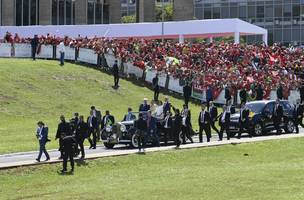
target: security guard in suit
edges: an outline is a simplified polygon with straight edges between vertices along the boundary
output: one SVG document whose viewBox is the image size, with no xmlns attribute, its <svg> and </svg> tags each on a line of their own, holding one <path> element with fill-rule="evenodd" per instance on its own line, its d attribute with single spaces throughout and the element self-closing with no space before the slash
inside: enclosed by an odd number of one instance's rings
<svg viewBox="0 0 304 200">
<path fill-rule="evenodd" d="M 76 140 L 74 136 L 68 133 L 64 135 L 63 134 L 61 138 L 62 138 L 63 157 L 63 168 L 61 172 L 64 173 L 68 172 L 67 171 L 67 163 L 69 159 L 71 166 L 71 173 L 75 172 L 74 171 L 74 150 L 77 145 Z"/>
<path fill-rule="evenodd" d="M 65 118 L 62 114 L 60 117 L 60 121 L 61 121 L 58 126 L 56 135 L 55 140 L 59 139 L 59 150 L 61 154 L 59 158 L 60 159 L 64 158 L 63 157 L 63 145 L 62 136 L 67 135 L 71 135 L 71 128 L 68 122 L 66 122 Z"/>
<path fill-rule="evenodd" d="M 220 127 L 219 136 L 219 141 L 222 141 L 223 137 L 223 132 L 226 131 L 227 139 L 228 140 L 230 140 L 230 128 L 229 130 L 230 120 L 231 112 L 229 108 L 228 107 L 224 105 L 223 108 L 223 112 L 220 114 L 219 119 L 219 124 L 221 128 Z"/>
<path fill-rule="evenodd" d="M 211 120 L 210 123 L 211 128 L 216 131 L 217 134 L 219 134 L 219 131 L 215 125 L 216 120 L 217 122 L 218 112 L 216 105 L 215 107 L 213 101 L 210 101 L 209 104 L 210 105 L 209 110 Z"/>
<path fill-rule="evenodd" d="M 201 107 L 201 112 L 200 112 L 198 120 L 199 126 L 199 142 L 202 143 L 203 141 L 202 133 L 204 130 L 207 138 L 207 142 L 210 142 L 211 134 L 210 124 L 211 122 L 210 113 L 207 111 L 205 111 L 206 107 L 205 103 L 204 105 L 203 103 Z"/>
<path fill-rule="evenodd" d="M 238 139 L 242 138 L 241 137 L 241 135 L 244 131 L 245 128 L 247 130 L 250 137 L 251 137 L 251 134 L 249 130 L 249 111 L 245 106 L 245 102 L 242 102 L 241 105 L 239 121 L 239 128 Z"/>
</svg>

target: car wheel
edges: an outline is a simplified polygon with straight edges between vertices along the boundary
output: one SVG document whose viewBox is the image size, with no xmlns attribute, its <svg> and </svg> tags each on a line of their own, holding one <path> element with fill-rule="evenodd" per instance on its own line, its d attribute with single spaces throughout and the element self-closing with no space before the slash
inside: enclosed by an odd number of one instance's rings
<svg viewBox="0 0 304 200">
<path fill-rule="evenodd" d="M 254 125 L 253 134 L 255 136 L 259 136 L 263 135 L 263 127 L 261 123 L 257 123 L 259 124 Z"/>
<path fill-rule="evenodd" d="M 284 128 L 285 132 L 286 133 L 293 133 L 295 129 L 295 125 L 293 121 L 292 120 L 288 120 L 286 124 L 285 125 L 285 130 Z"/>
<path fill-rule="evenodd" d="M 139 136 L 137 134 L 133 134 L 131 140 L 131 146 L 134 148 L 138 148 L 139 144 Z"/>
<path fill-rule="evenodd" d="M 112 148 L 116 145 L 114 144 L 108 143 L 104 143 L 104 146 L 108 149 L 114 149 Z"/>
</svg>

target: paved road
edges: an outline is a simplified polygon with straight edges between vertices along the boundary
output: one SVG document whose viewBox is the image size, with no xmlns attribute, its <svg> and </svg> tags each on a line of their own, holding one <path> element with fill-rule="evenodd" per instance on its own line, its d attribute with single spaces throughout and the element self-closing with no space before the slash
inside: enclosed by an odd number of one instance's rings
<svg viewBox="0 0 304 200">
<path fill-rule="evenodd" d="M 25 152 L 9 154 L 0 155 L 0 169 L 15 167 L 20 166 L 32 165 L 41 164 L 61 162 L 58 159 L 60 153 L 56 150 L 49 150 L 49 152 L 51 159 L 50 161 L 37 163 L 35 159 L 39 153 L 37 151 L 29 152 Z M 218 141 L 218 136 L 213 136 L 210 143 L 198 143 L 198 137 L 196 136 L 193 138 L 195 143 L 191 144 L 182 145 L 180 149 L 214 146 L 229 144 L 244 143 L 264 141 L 271 140 L 280 139 L 293 138 L 304 137 L 304 129 L 300 129 L 300 134 L 283 134 L 278 136 L 274 135 L 265 136 L 250 138 L 246 136 L 240 139 L 232 138 L 229 142 L 225 139 L 222 141 Z M 103 145 L 99 145 L 96 149 L 88 149 L 88 147 L 85 148 L 86 156 L 87 159 L 92 159 L 102 157 L 115 156 L 131 154 L 137 153 L 138 149 L 133 149 L 124 145 L 118 145 L 113 148 L 115 149 L 107 150 Z M 152 147 L 146 149 L 146 152 L 152 152 L 159 151 L 170 150 L 174 149 L 174 146 L 170 146 Z M 206 138 L 203 139 L 206 141 Z M 40 159 L 43 160 L 44 158 Z"/>
</svg>

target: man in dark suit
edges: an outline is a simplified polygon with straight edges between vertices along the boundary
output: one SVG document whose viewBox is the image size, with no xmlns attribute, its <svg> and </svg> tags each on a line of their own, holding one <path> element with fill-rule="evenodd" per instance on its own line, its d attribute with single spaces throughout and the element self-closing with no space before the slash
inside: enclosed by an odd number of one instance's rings
<svg viewBox="0 0 304 200">
<path fill-rule="evenodd" d="M 34 35 L 34 37 L 31 41 L 31 45 L 32 55 L 32 59 L 35 60 L 36 60 L 36 56 L 37 50 L 39 44 L 39 40 L 37 35 Z"/>
<path fill-rule="evenodd" d="M 258 84 L 258 85 L 256 89 L 256 100 L 263 100 L 264 92 L 261 84 Z"/>
<path fill-rule="evenodd" d="M 239 94 L 239 95 L 241 101 L 241 105 L 244 101 L 245 104 L 247 101 L 247 93 L 245 88 L 242 88 Z"/>
<path fill-rule="evenodd" d="M 67 163 L 69 159 L 71 166 L 71 173 L 75 172 L 74 171 L 74 148 L 75 148 L 77 143 L 76 142 L 76 138 L 75 140 L 74 136 L 69 133 L 66 134 L 61 136 L 63 148 L 63 168 L 61 172 L 64 173 L 68 172 L 67 171 Z"/>
<path fill-rule="evenodd" d="M 115 124 L 115 119 L 113 115 L 111 115 L 109 110 L 106 110 L 105 115 L 103 118 L 101 126 L 101 129 L 103 129 L 107 127 L 108 126 L 113 126 L 114 122 Z"/>
<path fill-rule="evenodd" d="M 249 130 L 249 110 L 245 107 L 245 103 L 244 101 L 241 105 L 239 121 L 239 128 L 238 139 L 242 138 L 241 137 L 242 132 L 243 134 L 244 129 L 246 129 L 247 130 L 250 137 L 251 137 L 251 134 Z"/>
<path fill-rule="evenodd" d="M 119 69 L 117 60 L 116 59 L 112 69 L 114 78 L 114 87 L 117 88 L 119 87 Z"/>
<path fill-rule="evenodd" d="M 147 132 L 150 137 L 151 135 L 151 138 L 153 138 L 155 145 L 159 147 L 160 145 L 158 134 L 157 125 L 157 121 L 155 117 L 153 117 L 151 112 L 150 109 L 147 113 L 147 127 L 148 131 Z"/>
<path fill-rule="evenodd" d="M 50 157 L 45 147 L 46 144 L 48 140 L 48 127 L 45 127 L 45 124 L 41 121 L 40 121 L 36 124 L 38 125 L 37 134 L 36 133 L 37 138 L 39 141 L 39 154 L 36 160 L 38 162 L 40 162 L 41 157 L 44 152 L 46 158 L 45 162 L 46 161 L 50 160 Z"/>
<path fill-rule="evenodd" d="M 167 145 L 168 139 L 168 137 L 170 137 L 172 133 L 172 123 L 173 123 L 170 111 L 167 111 L 166 114 L 164 121 L 163 127 L 164 129 L 164 137 L 165 145 Z"/>
<path fill-rule="evenodd" d="M 206 105 L 204 104 L 202 104 L 201 109 L 201 111 L 199 115 L 198 121 L 199 127 L 199 142 L 202 143 L 203 141 L 203 137 L 202 133 L 204 130 L 207 138 L 207 142 L 210 142 L 211 134 L 210 124 L 211 120 L 210 113 L 207 111 L 205 111 L 206 107 Z"/>
<path fill-rule="evenodd" d="M 182 127 L 182 115 L 181 117 L 179 109 L 174 109 L 173 107 L 173 109 L 175 112 L 174 120 L 173 125 L 173 131 L 175 143 L 177 148 L 179 148 L 179 147 L 181 143 L 180 138 L 180 134 Z"/>
<path fill-rule="evenodd" d="M 91 109 L 90 114 L 90 115 L 87 119 L 87 123 L 89 127 L 89 131 L 88 138 L 90 145 L 90 149 L 93 148 L 91 149 L 96 149 L 97 135 L 98 125 L 97 118 L 93 115 L 93 111 Z M 92 141 L 91 136 L 93 136 L 93 140 Z"/>
<path fill-rule="evenodd" d="M 144 98 L 144 100 L 143 104 L 141 104 L 139 108 L 139 112 L 148 112 L 146 111 L 150 110 L 150 106 L 147 101 L 149 100 L 146 98 Z"/>
<path fill-rule="evenodd" d="M 139 113 L 138 118 L 139 119 L 134 122 L 134 125 L 137 130 L 136 130 L 138 137 L 138 145 L 139 151 L 140 153 L 142 149 L 144 152 L 145 144 L 145 137 L 147 130 L 147 121 L 143 119 L 143 113 Z"/>
<path fill-rule="evenodd" d="M 171 113 L 171 103 L 169 102 L 169 98 L 167 97 L 165 97 L 165 101 L 163 105 L 163 114 L 164 112 L 165 116 L 168 111 Z"/>
<path fill-rule="evenodd" d="M 189 101 L 192 93 L 192 88 L 190 84 L 188 83 L 186 83 L 186 84 L 183 88 L 184 101 L 187 106 L 188 106 Z"/>
<path fill-rule="evenodd" d="M 129 107 L 128 109 L 128 113 L 124 116 L 123 121 L 131 121 L 136 120 L 136 116 L 132 113 L 132 108 Z"/>
<path fill-rule="evenodd" d="M 97 133 L 97 140 L 100 140 L 100 128 L 102 120 L 102 118 L 101 111 L 96 109 L 95 106 L 91 106 L 91 110 L 93 111 L 93 114 L 97 119 L 98 126 L 96 127 L 98 127 L 96 131 Z"/>
<path fill-rule="evenodd" d="M 63 150 L 62 145 L 63 147 L 62 138 L 64 137 L 61 137 L 67 135 L 65 134 L 71 135 L 71 129 L 69 123 L 67 123 L 64 116 L 62 114 L 60 117 L 60 121 L 61 121 L 58 126 L 56 135 L 55 140 L 59 139 L 59 150 L 61 154 L 59 158 L 60 159 L 64 158 L 63 157 Z"/>
<path fill-rule="evenodd" d="M 219 133 L 219 140 L 221 141 L 223 138 L 223 132 L 226 131 L 227 136 L 227 140 L 230 140 L 230 131 L 229 127 L 230 123 L 230 116 L 231 114 L 229 110 L 227 110 L 227 106 L 224 105 L 223 108 L 223 112 L 220 114 L 219 119 L 220 119 L 219 122 L 220 128 L 221 126 Z"/>
<path fill-rule="evenodd" d="M 76 140 L 78 145 L 79 145 L 81 153 L 81 159 L 83 159 L 85 158 L 84 143 L 85 138 L 89 137 L 88 136 L 88 133 L 89 129 L 88 124 L 84 121 L 84 117 L 82 116 L 80 116 L 79 119 L 79 121 L 76 127 Z"/>
<path fill-rule="evenodd" d="M 283 98 L 283 88 L 281 84 L 280 83 L 277 89 L 277 98 L 280 100 L 284 99 Z"/>
<path fill-rule="evenodd" d="M 281 134 L 281 128 L 280 126 L 283 119 L 283 108 L 281 104 L 280 103 L 280 99 L 277 99 L 274 107 L 273 114 L 273 121 L 276 131 L 277 134 Z"/>
<path fill-rule="evenodd" d="M 192 127 L 191 120 L 188 108 L 187 110 L 184 110 L 184 112 L 182 116 L 182 126 L 183 144 L 186 144 L 186 138 L 189 139 L 192 144 L 193 142 L 193 141 L 190 134 L 191 132 Z"/>
<path fill-rule="evenodd" d="M 152 80 L 152 84 L 154 92 L 154 101 L 158 101 L 159 93 L 159 87 L 158 83 L 159 79 L 158 78 L 158 74 L 156 74 L 156 75 Z"/>
<path fill-rule="evenodd" d="M 217 122 L 218 112 L 216 105 L 215 107 L 213 101 L 209 101 L 211 102 L 208 104 L 210 104 L 209 111 L 211 120 L 210 123 L 211 128 L 216 131 L 217 134 L 219 134 L 219 131 L 215 125 L 216 120 Z"/>
</svg>

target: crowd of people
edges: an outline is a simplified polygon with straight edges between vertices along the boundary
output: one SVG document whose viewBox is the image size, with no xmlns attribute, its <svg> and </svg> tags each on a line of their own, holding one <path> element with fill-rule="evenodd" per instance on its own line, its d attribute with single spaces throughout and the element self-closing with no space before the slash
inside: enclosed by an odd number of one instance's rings
<svg viewBox="0 0 304 200">
<path fill-rule="evenodd" d="M 236 91 L 245 88 L 253 100 L 258 95 L 268 98 L 271 90 L 277 89 L 279 86 L 283 88 L 282 94 L 284 98 L 288 97 L 290 90 L 294 90 L 303 85 L 304 67 L 304 49 L 290 46 L 286 47 L 279 44 L 274 44 L 270 47 L 263 44 L 250 45 L 244 44 L 234 44 L 222 42 L 214 43 L 199 43 L 191 42 L 180 43 L 173 41 L 165 41 L 138 39 L 131 38 L 127 39 L 89 38 L 80 36 L 76 38 L 66 37 L 62 38 L 50 34 L 39 37 L 39 44 L 59 45 L 61 41 L 66 46 L 78 48 L 86 48 L 93 49 L 98 54 L 110 53 L 124 62 L 131 62 L 136 66 L 143 69 L 154 69 L 160 72 L 169 74 L 181 80 L 185 84 L 190 83 L 199 88 L 204 89 L 211 88 L 214 99 L 219 95 L 219 91 L 228 88 L 232 96 L 236 94 Z M 33 39 L 19 37 L 17 33 L 14 36 L 8 32 L 2 42 L 19 43 L 30 43 Z M 262 89 L 264 94 L 257 94 L 257 88 Z M 39 52 L 39 46 L 36 51 Z"/>
</svg>

